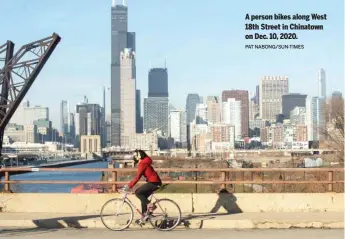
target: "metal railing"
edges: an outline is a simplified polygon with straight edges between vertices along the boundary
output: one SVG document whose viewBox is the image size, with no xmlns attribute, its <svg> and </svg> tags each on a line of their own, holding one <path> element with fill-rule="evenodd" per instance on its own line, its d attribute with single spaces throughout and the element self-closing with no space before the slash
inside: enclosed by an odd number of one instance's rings
<svg viewBox="0 0 345 239">
<path fill-rule="evenodd" d="M 208 168 L 159 168 L 155 171 L 163 173 L 175 173 L 179 172 L 192 173 L 219 173 L 222 175 L 218 179 L 208 180 L 198 180 L 196 175 L 196 180 L 163 180 L 164 184 L 170 184 L 217 185 L 221 185 L 221 188 L 225 188 L 231 184 L 258 184 L 262 185 L 267 184 L 275 185 L 302 184 L 328 184 L 328 192 L 332 192 L 334 184 L 344 183 L 343 177 L 339 180 L 334 177 L 337 172 L 344 174 L 344 168 L 220 168 L 216 169 Z M 111 191 L 116 192 L 117 185 L 123 185 L 129 183 L 128 181 L 118 181 L 118 173 L 133 173 L 138 170 L 134 168 L 1 168 L 0 173 L 4 177 L 0 182 L 0 184 L 4 184 L 4 191 L 9 193 L 11 184 L 78 184 L 101 185 L 107 185 L 111 186 Z M 108 172 L 110 177 L 108 181 L 82 181 L 52 180 L 10 180 L 10 174 L 15 172 L 95 172 Z M 285 174 L 288 173 L 313 173 L 327 173 L 328 177 L 328 180 L 304 180 L 291 180 L 286 180 Z M 252 176 L 256 173 L 279 173 L 284 176 L 277 180 L 257 180 Z M 251 175 L 250 180 L 229 180 L 229 173 L 248 173 Z M 146 183 L 143 181 L 138 181 L 139 184 Z"/>
</svg>

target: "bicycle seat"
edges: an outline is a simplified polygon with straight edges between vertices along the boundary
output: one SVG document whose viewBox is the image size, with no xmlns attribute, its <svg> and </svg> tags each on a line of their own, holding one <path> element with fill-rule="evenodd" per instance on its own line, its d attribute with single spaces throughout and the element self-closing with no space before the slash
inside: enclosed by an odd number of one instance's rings
<svg viewBox="0 0 345 239">
<path fill-rule="evenodd" d="M 163 185 L 159 187 L 158 190 L 154 191 L 156 192 L 159 192 L 165 189 L 169 184 L 161 184 Z"/>
</svg>

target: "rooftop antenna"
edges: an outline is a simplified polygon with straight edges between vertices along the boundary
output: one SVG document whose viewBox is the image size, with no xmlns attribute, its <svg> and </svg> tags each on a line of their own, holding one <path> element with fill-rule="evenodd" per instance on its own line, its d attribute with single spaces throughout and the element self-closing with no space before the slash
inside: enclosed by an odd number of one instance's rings
<svg viewBox="0 0 345 239">
<path fill-rule="evenodd" d="M 115 7 L 116 5 L 116 0 L 112 0 L 112 6 Z"/>
<path fill-rule="evenodd" d="M 125 4 L 125 0 L 122 0 L 122 5 L 125 6 L 127 6 Z"/>
<path fill-rule="evenodd" d="M 167 67 L 165 66 L 167 66 L 166 62 L 167 60 L 165 55 L 164 66 L 165 70 Z"/>
</svg>

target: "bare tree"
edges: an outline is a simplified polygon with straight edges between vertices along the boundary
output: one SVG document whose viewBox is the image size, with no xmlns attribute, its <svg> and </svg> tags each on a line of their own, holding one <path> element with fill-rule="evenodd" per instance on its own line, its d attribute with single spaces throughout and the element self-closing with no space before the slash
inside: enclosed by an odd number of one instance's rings
<svg viewBox="0 0 345 239">
<path fill-rule="evenodd" d="M 321 132 L 325 137 L 325 143 L 328 148 L 333 149 L 338 151 L 338 159 L 342 162 L 344 162 L 344 99 L 339 97 L 335 98 L 332 98 L 327 101 L 325 109 L 326 122 L 327 128 Z"/>
</svg>

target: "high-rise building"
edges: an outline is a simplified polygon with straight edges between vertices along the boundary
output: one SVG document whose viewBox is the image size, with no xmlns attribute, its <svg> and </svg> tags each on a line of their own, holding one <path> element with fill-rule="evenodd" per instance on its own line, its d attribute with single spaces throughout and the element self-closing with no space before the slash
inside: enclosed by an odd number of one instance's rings
<svg viewBox="0 0 345 239">
<path fill-rule="evenodd" d="M 221 105 L 219 101 L 219 97 L 217 96 L 210 96 L 208 97 L 207 98 L 207 103 L 206 101 L 207 107 L 207 118 L 209 123 L 216 124 L 221 122 Z"/>
<path fill-rule="evenodd" d="M 75 126 L 75 114 L 73 113 L 69 113 L 68 122 L 68 127 L 69 125 L 68 132 L 67 142 L 70 143 L 74 144 L 75 142 L 75 133 L 76 135 Z"/>
<path fill-rule="evenodd" d="M 65 135 L 67 135 L 69 130 L 68 119 L 70 111 L 69 108 L 69 102 L 66 100 L 62 100 L 60 106 L 60 128 L 61 132 Z"/>
<path fill-rule="evenodd" d="M 325 70 L 321 68 L 320 70 L 319 68 L 318 75 L 318 94 L 319 98 L 326 98 L 326 75 Z"/>
<path fill-rule="evenodd" d="M 282 95 L 285 95 L 289 93 L 289 87 L 288 78 L 283 76 L 265 76 L 260 79 L 260 108 L 260 116 L 263 120 L 267 120 L 272 122 L 276 122 L 276 116 L 282 113 Z"/>
<path fill-rule="evenodd" d="M 36 106 L 30 107 L 30 106 L 29 102 L 24 102 L 23 104 L 19 106 L 10 121 L 10 123 L 15 123 L 19 125 L 32 125 L 35 120 L 40 119 L 44 119 L 49 120 L 49 109 L 48 107 L 40 106 Z"/>
<path fill-rule="evenodd" d="M 324 140 L 326 131 L 325 110 L 326 105 L 325 98 L 313 97 L 309 97 L 307 98 L 306 109 L 306 120 L 308 136 L 308 140 L 311 141 L 320 141 Z"/>
<path fill-rule="evenodd" d="M 52 141 L 52 122 L 48 120 L 44 119 L 38 119 L 33 122 L 33 124 L 37 126 L 38 135 L 38 139 L 40 143 L 43 143 L 47 141 Z"/>
<path fill-rule="evenodd" d="M 291 94 L 283 95 L 282 96 L 282 114 L 283 114 L 285 119 L 290 118 L 290 112 L 296 107 L 305 107 L 307 95 L 296 93 L 289 93 Z"/>
<path fill-rule="evenodd" d="M 257 85 L 256 88 L 255 103 L 255 104 L 260 105 L 260 85 Z"/>
<path fill-rule="evenodd" d="M 306 125 L 306 107 L 300 107 L 296 106 L 290 113 L 290 120 L 291 124 L 296 125 Z"/>
<path fill-rule="evenodd" d="M 188 94 L 186 102 L 186 106 L 187 120 L 187 124 L 191 123 L 195 118 L 196 107 L 200 102 L 200 96 L 197 94 Z"/>
<path fill-rule="evenodd" d="M 294 141 L 298 141 L 303 142 L 308 141 L 308 135 L 307 126 L 305 125 L 296 125 L 296 130 L 295 137 Z"/>
<path fill-rule="evenodd" d="M 23 142 L 27 141 L 25 139 L 24 127 L 23 125 L 19 125 L 15 123 L 8 123 L 6 127 L 4 133 L 4 137 L 9 137 L 11 142 Z"/>
<path fill-rule="evenodd" d="M 106 147 L 107 143 L 107 133 L 106 116 L 106 89 L 107 88 L 103 87 L 103 103 L 101 109 L 102 120 L 101 121 L 101 129 L 102 133 L 101 134 L 101 146 L 102 148 Z"/>
<path fill-rule="evenodd" d="M 133 150 L 136 149 L 140 149 L 145 150 L 148 155 L 153 155 L 153 152 L 158 150 L 158 136 L 156 131 L 154 132 L 148 133 L 144 132 L 146 133 L 135 134 L 131 141 L 131 146 L 129 147 Z"/>
<path fill-rule="evenodd" d="M 168 75 L 167 68 L 153 68 L 149 70 L 148 77 L 148 97 L 167 97 L 169 96 L 168 89 Z"/>
<path fill-rule="evenodd" d="M 195 124 L 195 122 L 191 122 L 193 123 L 190 123 L 190 136 L 189 140 L 191 144 L 191 150 L 200 152 L 201 153 L 206 152 L 211 150 L 211 146 L 212 138 L 210 131 L 210 127 L 206 124 Z"/>
<path fill-rule="evenodd" d="M 121 79 L 121 132 L 121 146 L 128 147 L 130 146 L 130 139 L 136 132 L 136 84 L 135 77 L 136 79 L 135 64 L 135 53 L 131 49 L 125 48 L 121 55 L 120 65 Z"/>
<path fill-rule="evenodd" d="M 128 10 L 127 6 L 123 5 L 116 5 L 114 0 L 111 9 L 111 144 L 114 146 L 120 146 L 121 142 L 121 90 L 121 69 L 120 62 L 121 54 L 125 48 L 129 48 L 135 51 L 135 33 L 131 32 L 128 32 Z"/>
<path fill-rule="evenodd" d="M 174 139 L 175 145 L 177 147 L 183 147 L 183 148 L 187 146 L 186 121 L 186 112 L 183 110 L 175 109 L 170 111 L 169 121 L 170 137 Z"/>
<path fill-rule="evenodd" d="M 245 137 L 249 135 L 249 100 L 248 91 L 244 90 L 227 90 L 222 92 L 222 102 L 227 102 L 228 99 L 231 98 L 241 102 L 241 133 L 242 137 Z"/>
<path fill-rule="evenodd" d="M 233 149 L 235 145 L 235 137 L 234 126 L 232 126 L 228 124 L 222 123 L 218 123 L 220 124 L 214 124 L 210 126 L 210 129 L 212 137 L 212 150 L 231 149 Z"/>
<path fill-rule="evenodd" d="M 237 139 L 241 139 L 242 137 L 242 131 L 241 126 L 242 126 L 241 122 L 242 122 L 241 118 L 242 114 L 241 112 L 242 108 L 241 105 L 241 101 L 237 100 L 233 98 L 228 98 L 227 101 L 222 103 L 222 122 L 230 125 L 235 127 L 235 138 Z"/>
<path fill-rule="evenodd" d="M 344 97 L 342 97 L 342 92 L 338 91 L 334 91 L 332 94 L 332 100 L 340 100 Z"/>
<path fill-rule="evenodd" d="M 96 104 L 80 104 L 76 106 L 75 122 L 76 128 L 76 133 L 79 137 L 83 135 L 101 135 L 101 109 L 100 105 Z"/>
<path fill-rule="evenodd" d="M 168 136 L 169 130 L 169 101 L 167 97 L 147 97 L 149 98 L 144 98 L 144 129 L 147 133 L 151 132 L 155 130 L 161 131 L 163 135 Z"/>
<path fill-rule="evenodd" d="M 195 119 L 196 124 L 208 124 L 208 111 L 207 104 L 201 103 L 203 104 L 197 104 L 196 108 Z"/>
<path fill-rule="evenodd" d="M 259 114 L 259 105 L 255 102 L 259 102 L 256 100 L 256 96 L 255 93 L 251 92 L 249 94 L 249 108 L 248 106 L 249 112 L 249 121 L 254 120 L 255 120 L 255 119 Z"/>
<path fill-rule="evenodd" d="M 141 91 L 137 89 L 136 92 L 136 133 L 142 133 L 143 131 L 143 125 L 141 113 Z"/>
<path fill-rule="evenodd" d="M 192 142 L 190 141 L 191 137 L 191 130 L 190 123 L 192 123 L 194 121 L 196 113 L 196 105 L 200 103 L 201 103 L 200 96 L 197 94 L 188 94 L 187 97 L 186 101 L 186 105 L 187 127 L 187 145 L 188 149 L 191 149 L 191 144 Z"/>
<path fill-rule="evenodd" d="M 31 125 L 24 125 L 25 142 L 28 143 L 37 143 L 38 141 L 38 135 L 37 126 L 33 124 L 29 124 Z"/>
</svg>

